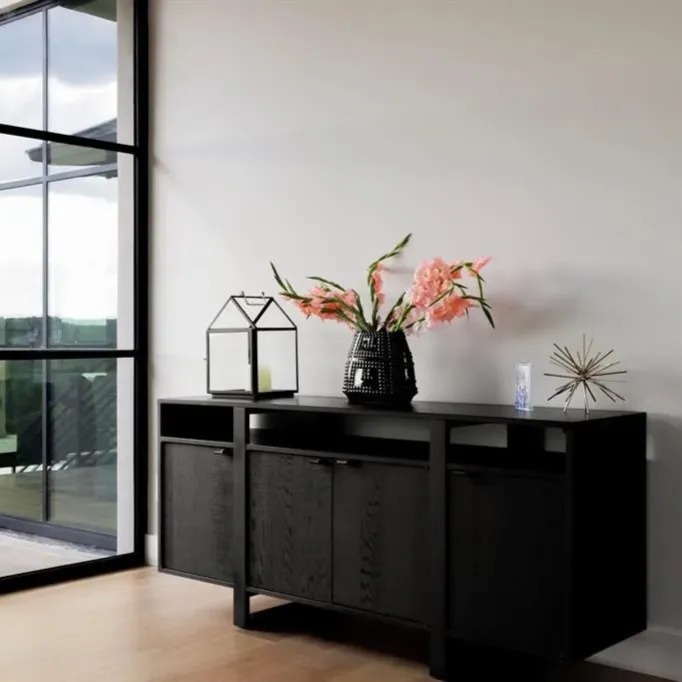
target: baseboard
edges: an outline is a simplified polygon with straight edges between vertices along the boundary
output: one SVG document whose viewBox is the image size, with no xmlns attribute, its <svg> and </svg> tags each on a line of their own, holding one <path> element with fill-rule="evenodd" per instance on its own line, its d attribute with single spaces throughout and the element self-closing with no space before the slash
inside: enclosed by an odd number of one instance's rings
<svg viewBox="0 0 682 682">
<path fill-rule="evenodd" d="M 147 534 L 145 544 L 145 557 L 147 565 L 154 566 L 158 566 L 158 535 Z"/>
<path fill-rule="evenodd" d="M 660 626 L 649 626 L 648 631 L 652 633 L 659 633 L 670 636 L 682 638 L 682 630 L 679 629 Z"/>
</svg>

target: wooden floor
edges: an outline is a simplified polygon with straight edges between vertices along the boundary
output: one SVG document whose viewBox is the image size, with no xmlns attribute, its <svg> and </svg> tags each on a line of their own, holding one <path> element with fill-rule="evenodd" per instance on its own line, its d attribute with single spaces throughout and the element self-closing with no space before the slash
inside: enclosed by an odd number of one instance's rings
<svg viewBox="0 0 682 682">
<path fill-rule="evenodd" d="M 298 620 L 276 615 L 285 614 L 289 606 L 260 613 L 262 631 L 241 631 L 231 626 L 231 590 L 158 573 L 152 569 L 144 569 L 0 597 L 0 681 L 9 682 L 199 682 L 425 682 L 430 679 L 421 660 L 422 639 L 406 632 L 336 615 L 317 617 L 318 611 L 298 610 Z M 561 676 L 562 682 L 642 682 L 656 679 L 585 664 Z M 507 673 L 493 677 L 475 674 L 457 677 L 459 681 L 530 679 Z M 253 611 L 275 605 L 277 601 L 262 597 L 253 599 Z"/>
</svg>

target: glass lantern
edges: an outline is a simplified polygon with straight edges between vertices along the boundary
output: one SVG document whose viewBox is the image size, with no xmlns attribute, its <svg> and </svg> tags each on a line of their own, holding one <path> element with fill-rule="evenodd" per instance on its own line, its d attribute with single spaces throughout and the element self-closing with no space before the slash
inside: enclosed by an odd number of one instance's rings
<svg viewBox="0 0 682 682">
<path fill-rule="evenodd" d="M 297 327 L 274 298 L 265 295 L 247 296 L 242 293 L 228 298 L 206 331 L 207 356 L 207 391 L 211 396 L 250 399 L 259 399 L 291 397 L 299 391 L 298 368 L 298 346 Z"/>
</svg>

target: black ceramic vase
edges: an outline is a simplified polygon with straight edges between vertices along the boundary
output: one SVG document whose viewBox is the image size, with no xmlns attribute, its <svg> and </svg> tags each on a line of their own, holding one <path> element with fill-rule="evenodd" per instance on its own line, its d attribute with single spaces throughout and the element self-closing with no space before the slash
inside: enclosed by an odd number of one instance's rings
<svg viewBox="0 0 682 682">
<path fill-rule="evenodd" d="M 350 403 L 388 407 L 407 407 L 417 392 L 413 360 L 405 335 L 402 331 L 391 332 L 383 330 L 375 332 L 356 331 L 345 367 L 343 390 Z"/>
</svg>

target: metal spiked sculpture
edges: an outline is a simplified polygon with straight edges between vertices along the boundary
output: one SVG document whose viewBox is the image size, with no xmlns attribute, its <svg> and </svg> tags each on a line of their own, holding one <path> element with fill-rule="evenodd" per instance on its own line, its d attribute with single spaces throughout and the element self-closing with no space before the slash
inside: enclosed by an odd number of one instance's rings
<svg viewBox="0 0 682 682">
<path fill-rule="evenodd" d="M 564 412 L 568 409 L 575 394 L 582 387 L 585 413 L 589 415 L 589 399 L 596 403 L 597 399 L 595 395 L 597 389 L 615 403 L 617 399 L 624 401 L 625 399 L 605 384 L 615 381 L 611 377 L 628 373 L 624 370 L 613 370 L 621 362 L 617 361 L 606 362 L 613 355 L 613 349 L 605 353 L 598 353 L 591 355 L 593 339 L 588 342 L 583 334 L 582 354 L 579 350 L 572 354 L 566 346 L 560 346 L 556 343 L 552 344 L 555 349 L 550 358 L 550 362 L 565 372 L 561 374 L 555 373 L 545 373 L 545 376 L 567 379 L 547 400 L 566 394 Z"/>
</svg>

